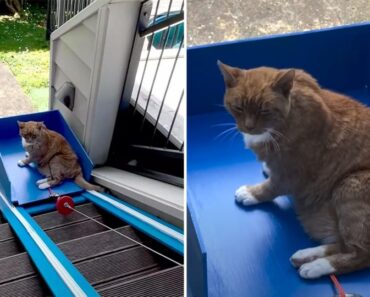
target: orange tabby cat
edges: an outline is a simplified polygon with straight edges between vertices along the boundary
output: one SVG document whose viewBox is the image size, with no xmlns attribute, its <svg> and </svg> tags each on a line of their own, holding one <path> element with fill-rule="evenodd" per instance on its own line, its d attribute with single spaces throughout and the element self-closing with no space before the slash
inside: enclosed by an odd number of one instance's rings
<svg viewBox="0 0 370 297">
<path fill-rule="evenodd" d="M 72 178 L 81 187 L 88 190 L 94 190 L 101 191 L 100 187 L 88 183 L 83 177 L 81 168 L 79 164 L 78 158 L 68 143 L 62 135 L 54 131 L 47 129 L 43 122 L 36 122 L 31 121 L 27 122 L 18 122 L 22 139 L 22 144 L 27 153 L 26 159 L 17 161 L 20 168 L 33 162 L 37 164 L 39 172 L 48 178 L 37 181 L 37 184 L 40 189 L 45 189 L 59 184 L 65 179 Z"/>
<path fill-rule="evenodd" d="M 261 184 L 242 186 L 235 192 L 236 200 L 246 206 L 272 200 L 279 195 L 290 195 L 293 199 L 295 210 L 304 228 L 311 237 L 321 242 L 320 246 L 297 251 L 291 258 L 292 265 L 299 268 L 299 275 L 304 278 L 314 278 L 333 273 L 345 273 L 365 268 L 370 266 L 370 109 L 349 97 L 320 88 L 316 81 L 308 74 L 301 70 L 281 70 L 264 67 L 248 70 L 244 70 L 228 66 L 219 62 L 226 86 L 225 105 L 236 121 L 238 128 L 243 135 L 246 146 L 253 150 L 261 161 L 265 162 L 269 170 L 269 178 Z"/>
</svg>

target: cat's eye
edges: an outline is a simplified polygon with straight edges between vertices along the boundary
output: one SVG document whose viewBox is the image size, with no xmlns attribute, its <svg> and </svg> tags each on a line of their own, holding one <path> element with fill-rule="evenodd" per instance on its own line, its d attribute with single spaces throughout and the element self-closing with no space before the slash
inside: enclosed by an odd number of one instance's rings
<svg viewBox="0 0 370 297">
<path fill-rule="evenodd" d="M 271 106 L 269 104 L 265 103 L 259 106 L 259 114 L 263 116 L 265 116 L 271 114 Z"/>
<path fill-rule="evenodd" d="M 242 107 L 237 105 L 232 105 L 231 107 L 233 111 L 237 112 L 238 113 L 243 113 L 243 111 L 244 111 Z"/>
</svg>

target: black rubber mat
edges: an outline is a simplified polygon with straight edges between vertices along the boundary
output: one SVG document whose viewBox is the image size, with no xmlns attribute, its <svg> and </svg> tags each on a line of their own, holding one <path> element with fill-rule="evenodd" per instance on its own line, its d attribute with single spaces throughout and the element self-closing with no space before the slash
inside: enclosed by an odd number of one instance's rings
<svg viewBox="0 0 370 297">
<path fill-rule="evenodd" d="M 55 227 L 50 230 L 45 231 L 49 236 L 55 243 L 59 243 L 71 240 L 85 236 L 93 234 L 107 230 L 107 229 L 100 225 L 90 220 L 83 221 L 77 221 L 72 224 L 68 224 L 64 226 Z M 18 240 L 13 237 L 5 241 L 0 242 L 0 259 L 18 254 L 24 252 L 24 247 L 20 244 Z M 98 222 L 103 220 L 99 217 L 97 217 Z M 57 215 L 61 217 L 61 215 Z"/>
<path fill-rule="evenodd" d="M 76 266 L 85 277 L 93 286 L 103 282 L 109 281 L 116 278 L 132 274 L 157 266 L 158 264 L 152 254 L 142 247 L 134 247 L 134 248 L 111 254 L 77 264 Z"/>
<path fill-rule="evenodd" d="M 111 231 L 110 231 L 100 233 L 59 244 L 60 248 L 71 261 L 75 263 L 94 258 L 107 254 L 133 247 L 138 245 Z M 28 255 L 25 252 L 14 256 L 5 258 L 0 260 L 0 284 L 36 274 L 36 272 Z M 140 239 L 134 237 L 132 227 L 126 226 L 116 230 L 118 231 L 127 234 L 138 240 Z"/>
<path fill-rule="evenodd" d="M 66 241 L 67 241 L 86 236 L 100 232 L 106 231 L 107 229 L 99 224 L 93 221 L 89 220 L 90 221 L 85 221 L 57 228 L 51 229 L 53 230 L 46 231 L 47 235 L 56 243 L 60 243 Z M 98 221 L 102 221 L 101 218 L 97 218 Z"/>
<path fill-rule="evenodd" d="M 75 262 L 79 262 L 102 255 L 129 248 L 138 245 L 128 239 L 127 239 L 112 231 L 107 231 L 95 234 L 63 243 L 59 245 L 60 248 L 71 261 Z M 136 237 L 131 227 L 125 226 L 116 230 L 121 232 L 130 236 L 130 237 L 139 241 L 140 239 Z"/>
<path fill-rule="evenodd" d="M 15 238 L 2 242 L 0 242 L 0 259 L 2 259 L 6 257 L 12 256 L 16 254 L 24 252 L 24 248 L 23 247 Z M 1 265 L 0 268 L 1 270 Z"/>
<path fill-rule="evenodd" d="M 73 213 L 69 216 L 65 216 L 59 215 L 56 211 L 36 216 L 33 219 L 38 223 L 40 227 L 46 231 L 63 226 L 68 226 L 69 224 L 73 224 L 77 222 L 87 221 L 88 219 L 84 217 L 77 213 Z M 10 227 L 8 223 L 0 224 L 0 244 L 5 241 L 11 240 L 14 238 L 14 234 Z M 99 218 L 101 215 L 93 204 L 89 203 L 82 205 L 76 207 L 77 210 L 81 211 L 91 217 L 95 218 Z M 0 250 L 1 253 L 1 247 Z"/>
<path fill-rule="evenodd" d="M 14 281 L 0 286 L 0 296 L 5 297 L 34 297 L 38 296 L 42 297 L 47 296 L 52 296 L 50 291 L 42 279 L 38 276 L 34 276 L 32 277 L 24 278 L 17 281 Z"/>
<path fill-rule="evenodd" d="M 107 281 L 105 282 L 94 286 L 94 288 L 98 291 L 102 290 L 109 287 L 109 288 L 131 280 L 136 279 L 142 276 L 143 276 L 156 272 L 160 271 L 163 269 L 159 266 L 157 266 L 152 268 L 144 270 L 145 271 L 135 273 L 135 274 L 130 275 L 121 277 L 110 281 Z"/>
<path fill-rule="evenodd" d="M 172 272 L 173 265 L 128 239 L 76 213 L 72 213 L 70 216 L 64 217 L 54 212 L 33 217 L 51 238 L 91 284 L 105 296 L 178 296 L 183 295 L 182 282 L 175 279 L 176 272 Z M 0 296 L 33 296 L 49 296 L 51 293 L 33 265 L 29 257 L 15 238 L 7 224 L 0 224 L 0 253 Z M 115 228 L 120 225 L 117 231 L 150 246 L 159 247 L 152 245 L 153 240 L 129 226 L 114 220 L 104 212 L 98 211 L 92 204 L 79 205 L 77 209 L 90 216 Z M 161 287 L 163 281 L 165 286 L 170 288 L 170 295 Z M 138 288 L 139 295 L 131 295 L 136 285 Z M 147 285 L 140 285 L 140 280 L 147 280 Z M 152 294 L 146 295 L 146 286 Z M 169 284 L 166 283 L 166 274 L 169 278 Z M 179 289 L 180 295 L 176 295 Z"/>
<path fill-rule="evenodd" d="M 118 284 L 99 290 L 99 294 L 104 297 L 174 297 L 184 296 L 183 288 L 184 284 L 183 279 L 183 268 L 178 266 L 160 271 L 125 282 Z"/>
<path fill-rule="evenodd" d="M 0 284 L 1 284 L 36 274 L 36 272 L 27 253 L 26 252 L 10 257 L 5 258 L 0 260 Z"/>
<path fill-rule="evenodd" d="M 153 268 L 159 269 L 159 266 L 155 259 L 148 251 L 141 247 L 135 247 L 127 250 L 106 255 L 76 264 L 76 266 L 80 271 L 93 286 L 105 283 L 109 281 L 127 276 L 131 276 L 131 280 L 134 274 L 140 275 L 144 275 L 147 269 L 147 273 L 153 272 Z M 21 262 L 27 254 L 23 254 L 20 256 L 16 257 L 19 263 L 13 261 L 9 261 L 8 265 L 2 267 L 2 270 L 18 264 L 21 268 L 10 270 L 9 271 L 13 272 L 12 276 L 4 277 L 0 283 L 0 296 L 8 296 L 4 294 L 13 290 L 18 290 L 18 287 L 23 288 L 27 288 L 29 285 L 32 290 L 32 294 L 28 295 L 28 291 L 25 296 L 43 296 L 38 294 L 46 289 L 41 289 L 38 291 L 34 291 L 35 282 L 40 282 L 40 278 L 36 275 L 34 270 L 30 261 Z M 23 296 L 23 289 L 18 296 Z M 17 278 L 21 278 L 21 279 L 13 281 Z M 119 281 L 124 281 L 124 278 Z"/>
<path fill-rule="evenodd" d="M 0 242 L 2 242 L 10 239 L 14 237 L 14 235 L 10 227 L 7 223 L 4 223 L 0 225 Z"/>
<path fill-rule="evenodd" d="M 52 212 L 35 216 L 34 219 L 39 225 L 43 230 L 49 230 L 61 226 L 66 226 L 73 223 L 88 220 L 88 219 L 75 212 L 70 214 L 71 215 L 65 216 L 61 215 L 55 211 Z M 84 213 L 90 217 L 96 218 L 101 216 L 96 207 L 93 204 L 89 203 L 77 206 L 76 205 L 76 209 Z"/>
</svg>

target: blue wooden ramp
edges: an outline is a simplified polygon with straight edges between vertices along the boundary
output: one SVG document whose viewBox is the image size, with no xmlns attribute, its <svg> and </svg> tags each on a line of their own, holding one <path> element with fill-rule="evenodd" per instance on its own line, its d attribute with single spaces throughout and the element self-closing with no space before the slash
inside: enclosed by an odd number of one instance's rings
<svg viewBox="0 0 370 297">
<path fill-rule="evenodd" d="M 62 297 L 77 296 L 145 296 L 158 297 L 171 295 L 178 296 L 183 295 L 183 269 L 184 235 L 182 230 L 144 211 L 110 195 L 82 189 L 69 179 L 53 189 L 56 194 L 71 196 L 76 206 L 67 217 L 55 211 L 56 198 L 50 197 L 48 190 L 39 190 L 35 182 L 42 177 L 34 166 L 18 167 L 17 161 L 25 156 L 18 130 L 17 121 L 43 121 L 48 128 L 60 132 L 69 142 L 79 158 L 85 178 L 89 179 L 93 165 L 83 148 L 58 111 L 43 112 L 0 119 L 0 265 L 0 296 L 24 296 L 37 297 L 54 295 Z"/>
<path fill-rule="evenodd" d="M 17 161 L 25 158 L 25 152 L 22 146 L 17 121 L 43 121 L 48 128 L 63 134 L 78 156 L 82 166 L 85 178 L 89 179 L 93 165 L 91 161 L 76 137 L 59 112 L 60 111 L 52 111 L 2 118 L 0 120 L 0 161 L 2 170 L 0 178 L 0 182 L 4 184 L 3 186 L 10 189 L 8 196 L 14 204 L 23 205 L 41 201 L 49 198 L 49 194 L 47 190 L 40 190 L 36 185 L 37 180 L 43 178 L 34 166 L 21 167 L 17 166 Z M 72 181 L 66 181 L 53 189 L 59 194 L 71 194 L 80 192 L 83 190 Z"/>
</svg>

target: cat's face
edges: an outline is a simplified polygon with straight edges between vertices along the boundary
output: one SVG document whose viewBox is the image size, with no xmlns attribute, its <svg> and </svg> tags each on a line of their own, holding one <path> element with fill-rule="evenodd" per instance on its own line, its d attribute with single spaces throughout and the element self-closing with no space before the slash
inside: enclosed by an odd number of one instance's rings
<svg viewBox="0 0 370 297">
<path fill-rule="evenodd" d="M 226 88 L 224 102 L 227 109 L 235 119 L 239 130 L 244 133 L 255 135 L 261 134 L 272 129 L 278 129 L 284 124 L 289 113 L 290 104 L 289 95 L 294 79 L 294 70 L 284 70 L 280 71 L 276 69 L 263 67 L 250 70 L 244 70 L 228 66 L 219 62 L 220 69 L 224 77 Z"/>
<path fill-rule="evenodd" d="M 32 121 L 26 122 L 22 122 L 18 121 L 18 124 L 21 137 L 25 139 L 27 143 L 33 143 L 39 141 L 43 135 L 44 131 L 45 127 L 46 128 L 43 122 L 36 122 Z"/>
</svg>

